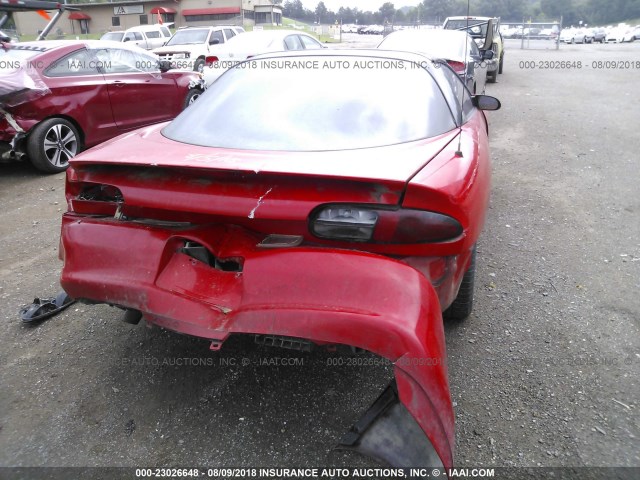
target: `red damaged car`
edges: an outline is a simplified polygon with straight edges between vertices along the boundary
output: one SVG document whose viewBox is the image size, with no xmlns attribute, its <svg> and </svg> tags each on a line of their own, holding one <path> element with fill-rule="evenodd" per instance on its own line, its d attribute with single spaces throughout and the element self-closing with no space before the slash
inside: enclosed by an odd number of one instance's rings
<svg viewBox="0 0 640 480">
<path fill-rule="evenodd" d="M 143 126 L 172 119 L 201 94 L 204 82 L 194 72 L 168 71 L 170 67 L 160 62 L 157 57 L 137 48 L 114 42 L 88 41 L 41 41 L 2 45 L 0 49 L 0 162 L 28 159 L 41 171 L 55 173 L 66 169 L 71 158 L 83 149 L 96 145 L 120 134 Z"/>
<path fill-rule="evenodd" d="M 177 332 L 210 339 L 215 351 L 233 334 L 255 335 L 259 343 L 292 348 L 303 345 L 347 345 L 370 351 L 394 362 L 395 380 L 342 441 L 342 447 L 368 454 L 395 466 L 453 466 L 454 420 L 448 385 L 441 310 L 458 320 L 469 314 L 472 300 L 475 246 L 483 226 L 489 198 L 490 168 L 485 110 L 500 108 L 497 99 L 485 96 L 471 97 L 458 76 L 446 65 L 409 52 L 359 51 L 295 52 L 254 57 L 223 74 L 196 103 L 170 123 L 147 127 L 94 148 L 70 160 L 66 189 L 68 211 L 63 215 L 61 240 L 62 286 L 71 297 L 125 308 L 125 319 L 134 322 L 140 319 Z"/>
</svg>

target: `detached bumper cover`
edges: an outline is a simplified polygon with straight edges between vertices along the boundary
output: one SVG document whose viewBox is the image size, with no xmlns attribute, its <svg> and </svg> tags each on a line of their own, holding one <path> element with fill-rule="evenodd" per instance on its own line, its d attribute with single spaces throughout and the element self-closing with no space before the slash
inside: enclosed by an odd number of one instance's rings
<svg viewBox="0 0 640 480">
<path fill-rule="evenodd" d="M 454 442 L 454 419 L 447 378 L 445 344 L 439 303 L 433 288 L 426 278 L 413 268 L 389 258 L 355 251 L 320 248 L 301 248 L 266 250 L 255 247 L 261 239 L 238 227 L 227 225 L 199 227 L 181 231 L 129 222 L 81 217 L 66 214 L 61 225 L 64 262 L 61 285 L 70 296 L 140 310 L 148 321 L 178 332 L 223 342 L 230 334 L 241 333 L 298 337 L 321 343 L 346 344 L 367 350 L 394 362 L 398 398 L 426 435 L 445 469 L 452 467 Z M 242 266 L 241 271 L 222 271 L 179 251 L 185 241 L 199 242 L 221 261 L 232 259 Z"/>
</svg>

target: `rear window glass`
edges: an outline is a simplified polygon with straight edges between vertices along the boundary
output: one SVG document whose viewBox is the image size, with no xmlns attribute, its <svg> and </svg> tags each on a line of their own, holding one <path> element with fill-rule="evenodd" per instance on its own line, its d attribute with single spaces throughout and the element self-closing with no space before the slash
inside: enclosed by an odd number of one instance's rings
<svg viewBox="0 0 640 480">
<path fill-rule="evenodd" d="M 475 38 L 486 37 L 488 24 L 487 20 L 470 20 L 463 19 L 459 20 L 449 20 L 444 28 L 454 30 L 465 30 Z"/>
<path fill-rule="evenodd" d="M 205 43 L 209 33 L 209 29 L 188 29 L 186 30 L 181 30 L 176 32 L 166 45 L 196 44 Z"/>
<path fill-rule="evenodd" d="M 116 41 L 118 42 L 122 40 L 124 36 L 124 32 L 109 32 L 105 34 L 99 39 L 103 40 Z"/>
<path fill-rule="evenodd" d="M 364 148 L 401 143 L 434 136 L 456 128 L 454 118 L 441 92 L 430 73 L 418 65 L 403 60 L 366 57 L 299 56 L 250 60 L 230 70 L 213 83 L 203 96 L 163 130 L 164 135 L 176 141 L 196 145 L 243 149 L 298 151 L 322 151 Z"/>
<path fill-rule="evenodd" d="M 435 58 L 457 59 L 461 58 L 465 58 L 465 50 L 469 37 L 466 33 L 441 30 L 416 30 L 414 31 L 404 31 L 396 32 L 385 37 L 378 47 L 382 49 L 395 50 L 415 51 L 423 53 Z"/>
</svg>

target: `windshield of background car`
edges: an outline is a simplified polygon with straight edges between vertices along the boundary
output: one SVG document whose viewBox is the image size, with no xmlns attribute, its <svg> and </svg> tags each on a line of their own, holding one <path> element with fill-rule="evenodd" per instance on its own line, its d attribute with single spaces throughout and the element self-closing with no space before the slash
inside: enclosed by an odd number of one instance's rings
<svg viewBox="0 0 640 480">
<path fill-rule="evenodd" d="M 185 30 L 177 31 L 172 37 L 166 44 L 167 46 L 174 45 L 197 44 L 206 42 L 209 31 L 208 29 L 191 29 L 189 30 Z"/>
<path fill-rule="evenodd" d="M 115 41 L 120 42 L 124 36 L 124 32 L 111 32 L 104 34 L 100 39 L 100 40 L 104 40 Z"/>
<path fill-rule="evenodd" d="M 446 29 L 451 30 L 461 30 L 465 29 L 475 38 L 485 38 L 487 33 L 488 22 L 485 20 L 480 21 L 478 20 L 465 20 L 451 20 L 447 22 Z"/>
<path fill-rule="evenodd" d="M 407 61 L 375 57 L 312 56 L 252 59 L 235 67 L 223 75 L 192 105 L 162 131 L 169 139 L 188 144 L 215 147 L 256 150 L 305 151 L 323 151 L 365 148 L 403 143 L 435 136 L 455 129 L 455 120 L 440 89 L 428 71 L 418 64 Z"/>
</svg>

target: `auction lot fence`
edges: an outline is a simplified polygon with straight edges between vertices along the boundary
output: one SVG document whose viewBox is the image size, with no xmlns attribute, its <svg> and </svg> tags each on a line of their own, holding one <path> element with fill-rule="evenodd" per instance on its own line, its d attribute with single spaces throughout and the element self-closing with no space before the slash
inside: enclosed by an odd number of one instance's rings
<svg viewBox="0 0 640 480">
<path fill-rule="evenodd" d="M 560 41 L 560 33 L 562 30 L 562 16 L 561 19 L 541 22 L 536 22 L 529 20 L 516 23 L 510 22 L 505 22 L 501 23 L 501 32 L 506 45 L 512 48 L 539 50 L 559 49 Z"/>
</svg>

